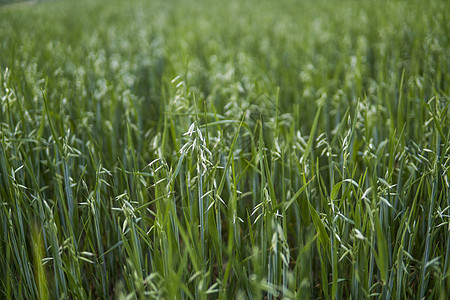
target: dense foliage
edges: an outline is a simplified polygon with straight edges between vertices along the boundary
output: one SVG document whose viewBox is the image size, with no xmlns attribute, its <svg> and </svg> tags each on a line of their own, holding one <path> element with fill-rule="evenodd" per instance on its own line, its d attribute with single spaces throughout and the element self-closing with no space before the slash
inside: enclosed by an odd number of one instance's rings
<svg viewBox="0 0 450 300">
<path fill-rule="evenodd" d="M 0 298 L 168 298 L 232 299 L 317 298 L 446 299 L 450 291 L 450 187 L 449 36 L 449 1 L 332 1 L 258 0 L 234 1 L 106 1 L 58 1 L 0 7 Z"/>
</svg>

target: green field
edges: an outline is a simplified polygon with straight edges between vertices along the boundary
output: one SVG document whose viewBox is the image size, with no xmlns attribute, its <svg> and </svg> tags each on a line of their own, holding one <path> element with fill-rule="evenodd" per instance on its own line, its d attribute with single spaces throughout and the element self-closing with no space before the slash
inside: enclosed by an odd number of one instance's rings
<svg viewBox="0 0 450 300">
<path fill-rule="evenodd" d="M 263 0 L 71 1 L 66 0 L 0 5 L 0 299 L 424 299 L 446 299 L 450 293 L 450 35 L 450 1 Z"/>
</svg>

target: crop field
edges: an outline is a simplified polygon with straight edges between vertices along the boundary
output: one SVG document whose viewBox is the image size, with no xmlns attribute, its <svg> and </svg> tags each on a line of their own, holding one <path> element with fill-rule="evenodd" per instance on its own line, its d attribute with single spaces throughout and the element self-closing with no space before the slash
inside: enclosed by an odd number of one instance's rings
<svg viewBox="0 0 450 300">
<path fill-rule="evenodd" d="M 13 3 L 0 6 L 0 299 L 448 299 L 450 292 L 450 19 L 450 1 L 263 0 L 193 1 L 56 0 Z"/>
</svg>

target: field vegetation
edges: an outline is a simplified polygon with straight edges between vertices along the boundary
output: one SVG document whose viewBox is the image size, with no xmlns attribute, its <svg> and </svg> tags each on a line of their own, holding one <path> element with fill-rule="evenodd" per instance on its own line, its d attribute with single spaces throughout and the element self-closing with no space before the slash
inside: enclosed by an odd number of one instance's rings
<svg viewBox="0 0 450 300">
<path fill-rule="evenodd" d="M 290 0 L 199 1 L 81 0 L 0 6 L 0 299 L 95 299 L 99 298 L 234 299 L 446 299 L 450 293 L 450 200 L 449 23 L 450 2 L 443 0 L 418 1 Z"/>
</svg>

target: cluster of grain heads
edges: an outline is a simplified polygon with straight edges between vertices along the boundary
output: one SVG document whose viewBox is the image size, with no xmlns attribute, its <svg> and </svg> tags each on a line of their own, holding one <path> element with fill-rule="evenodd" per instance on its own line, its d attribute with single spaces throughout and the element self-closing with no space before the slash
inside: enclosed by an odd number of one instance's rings
<svg viewBox="0 0 450 300">
<path fill-rule="evenodd" d="M 0 10 L 0 206 L 0 298 L 103 298 L 232 299 L 377 298 L 381 299 L 430 298 L 445 299 L 450 290 L 449 261 L 450 254 L 449 199 L 450 133 L 448 75 L 447 1 L 366 1 L 232 1 L 197 5 L 184 1 L 135 1 L 134 6 L 125 1 L 115 0 L 112 4 L 101 1 L 79 2 L 51 1 L 16 9 Z"/>
</svg>

